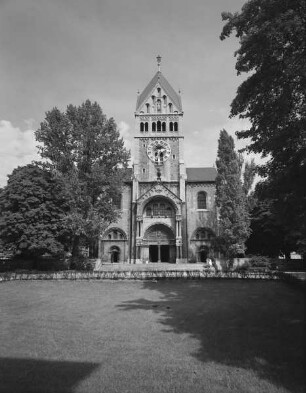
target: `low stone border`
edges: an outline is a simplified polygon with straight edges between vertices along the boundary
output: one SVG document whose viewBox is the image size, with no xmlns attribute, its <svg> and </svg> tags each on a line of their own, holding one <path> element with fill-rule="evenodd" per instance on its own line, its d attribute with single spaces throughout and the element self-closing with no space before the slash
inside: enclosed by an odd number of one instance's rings
<svg viewBox="0 0 306 393">
<path fill-rule="evenodd" d="M 16 272 L 8 272 L 0 274 L 0 282 L 20 280 L 102 280 L 151 280 L 174 279 L 216 279 L 245 279 L 268 280 L 277 280 L 286 278 L 281 273 L 273 271 L 269 272 L 218 272 L 194 270 L 185 270 L 181 271 L 175 270 L 171 271 L 131 271 L 110 271 L 88 272 L 67 271 L 57 272 L 38 272 L 40 273 L 24 272 L 20 273 Z"/>
<path fill-rule="evenodd" d="M 292 284 L 297 285 L 305 289 L 306 289 L 306 276 L 304 271 L 304 273 L 290 272 L 279 272 L 279 275 L 281 279 L 287 282 Z M 299 275 L 301 274 L 301 278 Z"/>
</svg>

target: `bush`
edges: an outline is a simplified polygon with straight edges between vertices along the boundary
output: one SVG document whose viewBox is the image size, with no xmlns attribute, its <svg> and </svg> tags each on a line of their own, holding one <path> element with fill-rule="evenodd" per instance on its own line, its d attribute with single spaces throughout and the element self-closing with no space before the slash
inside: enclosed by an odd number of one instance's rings
<svg viewBox="0 0 306 393">
<path fill-rule="evenodd" d="M 249 261 L 251 267 L 270 268 L 271 266 L 271 260 L 269 257 L 257 255 L 258 256 L 252 256 Z"/>
<path fill-rule="evenodd" d="M 70 265 L 70 269 L 81 271 L 91 271 L 93 270 L 93 266 L 91 261 L 86 257 L 82 255 L 79 255 L 79 256 L 72 259 Z"/>
<path fill-rule="evenodd" d="M 239 272 L 244 272 L 248 271 L 250 267 L 250 263 L 247 261 L 245 261 L 243 265 L 240 265 L 236 267 L 234 271 Z"/>
</svg>

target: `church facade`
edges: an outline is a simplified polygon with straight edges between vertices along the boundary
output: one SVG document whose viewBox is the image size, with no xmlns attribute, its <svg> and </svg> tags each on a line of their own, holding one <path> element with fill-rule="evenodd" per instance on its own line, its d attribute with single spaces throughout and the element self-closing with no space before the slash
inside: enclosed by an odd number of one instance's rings
<svg viewBox="0 0 306 393">
<path fill-rule="evenodd" d="M 121 219 L 109 226 L 99 239 L 99 256 L 102 262 L 125 263 L 167 262 L 171 263 L 204 262 L 210 257 L 214 257 L 213 240 L 217 232 L 217 218 L 215 202 L 215 180 L 217 173 L 215 168 L 186 168 L 184 161 L 183 109 L 180 94 L 175 91 L 160 70 L 160 57 L 158 57 L 158 71 L 142 92 L 136 97 L 134 148 L 135 154 L 134 164 L 122 189 L 122 196 L 119 206 L 121 210 Z"/>
</svg>

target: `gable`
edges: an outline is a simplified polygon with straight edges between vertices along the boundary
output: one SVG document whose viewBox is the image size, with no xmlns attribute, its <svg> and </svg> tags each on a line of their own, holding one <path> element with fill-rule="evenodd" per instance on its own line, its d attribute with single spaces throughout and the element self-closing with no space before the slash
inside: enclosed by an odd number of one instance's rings
<svg viewBox="0 0 306 393">
<path fill-rule="evenodd" d="M 145 112 L 145 107 L 147 102 L 150 101 L 153 95 L 157 97 L 156 91 L 159 87 L 161 90 L 160 98 L 164 95 L 168 96 L 167 97 L 169 102 L 173 103 L 173 111 L 182 112 L 182 108 L 181 99 L 180 95 L 175 91 L 167 80 L 160 71 L 158 71 L 143 91 L 138 97 L 136 105 L 136 112 L 143 111 Z"/>
<path fill-rule="evenodd" d="M 156 183 L 147 191 L 137 199 L 138 210 L 141 211 L 144 204 L 145 204 L 151 199 L 155 197 L 164 197 L 168 199 L 175 205 L 177 211 L 177 215 L 181 213 L 181 206 L 182 200 L 165 186 L 161 183 Z"/>
</svg>

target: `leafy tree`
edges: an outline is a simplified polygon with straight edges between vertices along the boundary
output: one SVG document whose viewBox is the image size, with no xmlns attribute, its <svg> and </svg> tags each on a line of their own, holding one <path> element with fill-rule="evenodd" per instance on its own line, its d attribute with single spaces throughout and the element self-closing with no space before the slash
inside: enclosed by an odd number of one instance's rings
<svg viewBox="0 0 306 393">
<path fill-rule="evenodd" d="M 249 161 L 246 161 L 244 166 L 243 177 L 243 189 L 247 198 L 247 207 L 249 214 L 255 206 L 255 202 L 254 193 L 252 190 L 252 188 L 255 178 L 257 167 L 253 158 Z"/>
<path fill-rule="evenodd" d="M 238 75 L 244 73 L 250 74 L 241 84 L 231 105 L 231 115 L 249 119 L 251 125 L 249 129 L 237 132 L 238 138 L 249 138 L 250 142 L 247 150 L 262 154 L 270 160 L 261 167 L 260 173 L 267 176 L 273 203 L 273 209 L 278 216 L 282 227 L 289 237 L 294 238 L 295 248 L 306 251 L 306 196 L 305 189 L 306 167 L 306 49 L 306 0 L 249 0 L 243 7 L 240 13 L 223 13 L 222 17 L 225 22 L 220 39 L 225 39 L 233 33 L 239 38 L 240 46 L 234 55 L 237 56 L 236 68 Z"/>
<path fill-rule="evenodd" d="M 295 244 L 295 238 L 292 237 L 292 233 L 285 230 L 283 226 L 281 217 L 275 207 L 276 205 L 268 182 L 267 180 L 257 183 L 254 194 L 255 203 L 251 213 L 251 234 L 246 244 L 248 252 L 252 254 L 258 254 L 273 257 L 277 257 L 283 253 L 288 259 L 293 248 Z"/>
<path fill-rule="evenodd" d="M 216 202 L 219 209 L 219 235 L 217 241 L 220 251 L 227 257 L 231 258 L 239 254 L 243 254 L 245 250 L 245 242 L 250 234 L 249 223 L 249 216 L 247 206 L 247 197 L 241 179 L 241 159 L 235 151 L 233 138 L 224 130 L 221 130 L 218 144 L 218 151 L 216 164 L 218 173 L 216 180 Z"/>
<path fill-rule="evenodd" d="M 56 255 L 61 254 L 64 250 L 64 245 L 67 240 L 68 235 L 62 222 L 69 207 L 63 193 L 63 187 L 59 180 L 54 178 L 51 173 L 43 169 L 36 165 L 31 165 L 16 168 L 9 177 L 7 185 L 0 194 L 0 236 L 5 248 L 25 256 L 37 256 L 47 253 Z"/>
<path fill-rule="evenodd" d="M 39 148 L 41 157 L 47 160 L 47 167 L 53 171 L 63 180 L 70 199 L 70 212 L 64 221 L 73 234 L 73 242 L 72 253 L 74 257 L 78 255 L 80 242 L 89 241 L 97 237 L 105 227 L 118 218 L 119 212 L 112 201 L 117 198 L 120 192 L 130 153 L 124 148 L 124 144 L 113 118 L 107 119 L 98 104 L 88 100 L 79 107 L 68 105 L 66 112 L 61 112 L 57 107 L 46 113 L 45 119 L 36 133 L 36 138 L 41 144 Z"/>
</svg>

